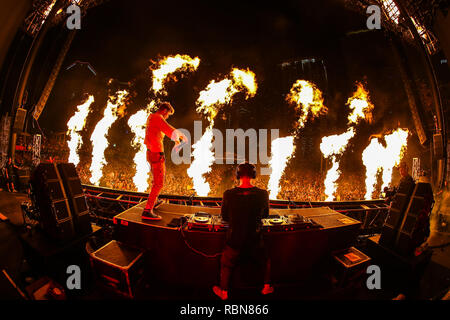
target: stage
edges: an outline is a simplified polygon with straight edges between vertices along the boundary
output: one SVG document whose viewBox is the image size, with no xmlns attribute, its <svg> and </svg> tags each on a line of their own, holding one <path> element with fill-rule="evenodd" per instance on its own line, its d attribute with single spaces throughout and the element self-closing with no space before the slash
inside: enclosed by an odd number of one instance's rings
<svg viewBox="0 0 450 320">
<path fill-rule="evenodd" d="M 143 202 L 115 216 L 113 220 L 116 226 L 116 239 L 131 246 L 147 249 L 149 260 L 150 274 L 154 274 L 158 280 L 169 284 L 198 285 L 210 285 L 216 283 L 219 270 L 220 255 L 225 243 L 226 231 L 221 231 L 189 229 L 186 223 L 182 224 L 184 215 L 191 215 L 200 211 L 215 216 L 220 215 L 220 208 L 203 207 L 169 204 L 161 204 L 155 212 L 163 218 L 159 221 L 142 220 L 141 215 L 146 202 Z M 332 252 L 348 248 L 355 244 L 361 223 L 326 207 L 318 208 L 290 209 L 270 209 L 270 215 L 276 215 L 281 216 L 293 214 L 298 214 L 310 219 L 321 226 L 317 228 L 290 230 L 270 230 L 266 228 L 264 232 L 264 239 L 272 261 L 272 279 L 275 284 L 291 284 L 305 281 L 315 273 L 319 272 L 328 267 Z M 254 269 L 242 267 L 236 274 L 234 281 L 237 286 L 248 286 L 255 285 L 261 275 L 254 272 Z"/>
</svg>

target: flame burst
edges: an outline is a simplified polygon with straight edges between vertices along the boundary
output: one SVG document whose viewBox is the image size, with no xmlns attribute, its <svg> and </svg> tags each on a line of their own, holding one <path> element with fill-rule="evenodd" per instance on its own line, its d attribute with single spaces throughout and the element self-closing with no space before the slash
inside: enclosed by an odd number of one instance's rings
<svg viewBox="0 0 450 320">
<path fill-rule="evenodd" d="M 348 116 L 349 124 L 357 124 L 360 119 L 367 119 L 370 124 L 372 121 L 372 111 L 374 107 L 370 100 L 368 91 L 366 91 L 362 83 L 356 82 L 357 89 L 351 98 L 348 99 L 347 104 L 352 111 Z"/>
<path fill-rule="evenodd" d="M 152 91 L 156 94 L 162 91 L 166 96 L 167 92 L 163 90 L 163 83 L 169 75 L 177 71 L 194 71 L 198 68 L 200 61 L 199 57 L 193 58 L 189 57 L 191 56 L 178 54 L 175 56 L 169 56 L 162 59 L 158 64 L 158 68 L 152 71 L 153 77 Z"/>
<path fill-rule="evenodd" d="M 193 187 L 197 194 L 201 196 L 207 196 L 210 190 L 210 188 L 203 175 L 211 171 L 211 166 L 215 159 L 212 150 L 212 142 L 213 136 L 212 129 L 214 125 L 214 120 L 221 108 L 226 104 L 230 104 L 235 94 L 242 91 L 246 92 L 246 99 L 255 96 L 257 89 L 257 85 L 255 75 L 252 71 L 234 68 L 226 78 L 218 82 L 212 80 L 208 85 L 205 90 L 201 91 L 196 103 L 198 106 L 196 111 L 206 115 L 209 122 L 209 126 L 199 141 L 193 145 L 193 155 L 194 159 L 187 171 L 188 176 L 193 180 Z"/>
<path fill-rule="evenodd" d="M 332 163 L 332 167 L 328 171 L 324 182 L 325 186 L 326 201 L 333 201 L 337 186 L 336 182 L 340 175 L 339 166 L 339 162 L 337 158 L 340 155 L 344 152 L 349 141 L 355 134 L 355 131 L 353 127 L 350 127 L 345 133 L 338 135 L 334 135 L 322 138 L 322 141 L 320 145 L 320 149 L 323 155 L 327 158 L 331 158 Z"/>
<path fill-rule="evenodd" d="M 367 148 L 363 152 L 362 157 L 363 163 L 366 168 L 366 178 L 365 182 L 366 186 L 366 192 L 365 199 L 368 200 L 372 199 L 374 190 L 377 182 L 377 176 L 378 172 L 382 171 L 382 183 L 381 190 L 390 184 L 392 179 L 392 173 L 394 166 L 398 165 L 402 159 L 407 146 L 408 130 L 398 129 L 391 134 L 383 136 L 386 143 L 386 147 L 381 144 L 378 138 L 373 138 Z"/>
<path fill-rule="evenodd" d="M 288 162 L 295 150 L 294 139 L 293 135 L 288 137 L 278 138 L 272 141 L 271 146 L 271 159 L 269 162 L 272 172 L 270 176 L 268 184 L 269 196 L 270 199 L 276 199 L 280 190 L 279 182 L 286 167 Z"/>
<path fill-rule="evenodd" d="M 292 87 L 289 94 L 287 95 L 286 99 L 288 102 L 296 105 L 296 110 L 300 110 L 301 114 L 298 120 L 297 127 L 302 128 L 305 126 L 308 116 L 317 117 L 321 114 L 325 114 L 328 110 L 323 104 L 323 100 L 322 93 L 314 84 L 305 80 L 297 80 L 295 84 Z"/>
<path fill-rule="evenodd" d="M 277 158 L 281 165 L 276 162 L 271 160 L 270 165 L 272 172 L 269 181 L 268 189 L 270 190 L 270 199 L 276 199 L 280 190 L 279 182 L 287 165 L 288 161 L 292 156 L 295 149 L 294 142 L 294 138 L 298 136 L 300 129 L 304 127 L 309 117 L 315 118 L 322 114 L 324 114 L 329 110 L 324 106 L 323 101 L 322 92 L 312 83 L 305 80 L 297 80 L 292 87 L 286 98 L 287 102 L 295 105 L 296 110 L 300 112 L 300 116 L 296 124 L 297 129 L 294 136 L 289 136 L 278 142 L 275 146 L 283 157 L 281 157 L 272 151 L 272 157 Z M 274 146 L 273 142 L 277 141 L 275 139 L 272 143 L 272 147 Z"/>
<path fill-rule="evenodd" d="M 90 110 L 90 105 L 94 102 L 94 98 L 91 94 L 86 101 L 82 104 L 77 107 L 77 110 L 73 116 L 69 120 L 67 124 L 68 128 L 67 134 L 70 136 L 70 140 L 67 141 L 70 152 L 69 155 L 68 162 L 73 163 L 76 167 L 80 160 L 78 155 L 78 151 L 82 143 L 82 138 L 79 132 L 84 128 L 86 121 L 88 115 Z"/>
<path fill-rule="evenodd" d="M 324 181 L 325 189 L 326 201 L 333 201 L 335 198 L 335 194 L 337 187 L 336 182 L 340 175 L 338 156 L 342 155 L 346 148 L 349 140 L 356 134 L 353 128 L 361 119 L 371 122 L 372 112 L 374 106 L 369 99 L 369 94 L 361 83 L 357 82 L 356 84 L 357 88 L 353 95 L 348 99 L 347 104 L 351 111 L 348 117 L 349 123 L 351 125 L 347 131 L 340 135 L 334 135 L 323 138 L 320 147 L 321 151 L 325 158 L 331 158 L 332 166 L 328 171 Z"/>
<path fill-rule="evenodd" d="M 134 157 L 134 160 L 136 172 L 133 178 L 133 181 L 136 187 L 139 192 L 145 192 L 148 188 L 148 176 L 150 169 L 149 165 L 146 159 L 146 147 L 144 143 L 146 126 L 146 122 L 149 115 L 156 110 L 156 103 L 152 100 L 146 109 L 139 111 L 130 117 L 128 123 L 132 132 L 135 134 L 132 143 L 133 147 L 137 147 L 138 150 Z M 158 68 L 153 71 L 153 85 L 152 89 L 155 95 L 159 93 L 166 95 L 167 93 L 164 89 L 163 85 L 169 76 L 170 75 L 176 72 L 190 72 L 194 71 L 198 68 L 200 61 L 199 57 L 193 58 L 187 55 L 179 55 L 164 57 L 158 64 Z"/>
<path fill-rule="evenodd" d="M 210 191 L 210 186 L 206 181 L 203 175 L 211 171 L 211 167 L 214 161 L 214 154 L 212 151 L 212 143 L 213 135 L 212 128 L 208 127 L 202 137 L 193 146 L 193 154 L 194 160 L 190 166 L 187 171 L 188 176 L 192 178 L 194 188 L 197 194 L 201 196 L 207 196 Z"/>
<path fill-rule="evenodd" d="M 102 174 L 103 167 L 106 163 L 104 153 L 108 145 L 107 135 L 110 128 L 119 116 L 120 108 L 124 103 L 125 99 L 128 94 L 126 90 L 116 92 L 115 96 L 110 96 L 105 109 L 103 118 L 98 122 L 92 134 L 90 139 L 92 142 L 92 162 L 90 168 L 91 175 L 90 182 L 95 185 L 99 185 Z"/>
<path fill-rule="evenodd" d="M 214 123 L 214 119 L 222 107 L 223 105 L 231 103 L 233 97 L 237 92 L 246 91 L 246 99 L 255 96 L 257 89 L 257 84 L 255 78 L 255 74 L 251 71 L 234 68 L 231 72 L 231 78 L 226 78 L 218 82 L 212 80 L 208 85 L 205 90 L 201 91 L 196 103 L 198 106 L 196 110 L 198 113 L 202 113 L 206 115 L 210 125 L 208 126 L 213 127 Z"/>
</svg>

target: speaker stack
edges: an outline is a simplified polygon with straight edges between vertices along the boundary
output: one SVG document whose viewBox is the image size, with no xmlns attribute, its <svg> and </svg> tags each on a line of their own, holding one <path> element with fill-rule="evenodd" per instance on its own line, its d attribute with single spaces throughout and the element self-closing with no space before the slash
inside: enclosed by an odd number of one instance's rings
<svg viewBox="0 0 450 320">
<path fill-rule="evenodd" d="M 383 227 L 380 239 L 379 244 L 392 249 L 402 255 L 407 256 L 411 256 L 414 252 L 415 248 L 419 246 L 425 241 L 429 234 L 429 217 L 434 202 L 432 189 L 430 183 L 419 183 L 415 184 L 404 184 L 403 190 L 399 190 L 394 200 L 385 223 Z"/>
<path fill-rule="evenodd" d="M 81 235 L 88 234 L 92 232 L 92 228 L 90 222 L 89 211 L 78 174 L 75 167 L 74 163 L 61 163 L 57 165 L 58 170 L 60 173 L 68 199 L 69 204 L 73 217 L 74 224 L 76 232 Z"/>
<path fill-rule="evenodd" d="M 33 171 L 30 181 L 32 199 L 36 207 L 40 213 L 40 224 L 42 228 L 48 235 L 57 240 L 64 241 L 71 240 L 80 235 L 89 233 L 92 231 L 89 219 L 88 210 L 79 179 L 73 164 L 61 164 L 57 165 L 53 163 L 42 163 Z"/>
<path fill-rule="evenodd" d="M 393 247 L 395 239 L 401 223 L 402 221 L 412 193 L 414 189 L 415 185 L 412 181 L 411 183 L 403 183 L 399 185 L 399 188 L 392 202 L 391 206 L 384 224 L 382 228 L 382 232 L 380 237 L 379 244 L 388 247 Z"/>
<path fill-rule="evenodd" d="M 398 234 L 397 234 L 395 243 L 397 251 L 405 255 L 409 255 L 413 253 L 415 248 L 421 245 L 429 235 L 430 229 L 429 220 L 429 216 L 431 212 L 434 201 L 433 192 L 430 183 L 417 183 L 415 187 L 410 201 L 400 225 Z"/>
</svg>

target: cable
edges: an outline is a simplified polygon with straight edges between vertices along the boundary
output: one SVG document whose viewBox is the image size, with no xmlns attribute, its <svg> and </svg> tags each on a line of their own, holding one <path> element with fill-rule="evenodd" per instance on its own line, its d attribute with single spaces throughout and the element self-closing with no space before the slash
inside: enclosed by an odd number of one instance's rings
<svg viewBox="0 0 450 320">
<path fill-rule="evenodd" d="M 183 238 L 184 242 L 188 248 L 192 250 L 194 252 L 203 256 L 207 258 L 215 258 L 221 255 L 223 253 L 221 252 L 217 253 L 212 255 L 204 253 L 192 247 L 188 242 L 183 231 L 184 226 L 185 228 L 186 222 L 185 222 L 180 226 L 179 231 L 180 231 Z"/>
</svg>

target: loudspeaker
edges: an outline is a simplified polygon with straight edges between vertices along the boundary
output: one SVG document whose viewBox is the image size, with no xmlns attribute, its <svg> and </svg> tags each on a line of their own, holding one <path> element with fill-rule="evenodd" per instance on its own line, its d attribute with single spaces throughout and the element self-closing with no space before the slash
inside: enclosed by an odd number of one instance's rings
<svg viewBox="0 0 450 320">
<path fill-rule="evenodd" d="M 143 278 L 145 269 L 145 258 L 143 250 L 127 246 L 124 244 L 115 240 L 113 240 L 108 243 L 94 252 L 90 254 L 91 264 L 97 277 L 106 285 L 111 288 L 116 292 L 124 295 L 133 299 L 137 288 Z"/>
<path fill-rule="evenodd" d="M 67 197 L 73 216 L 73 220 L 76 232 L 79 234 L 88 234 L 92 232 L 92 229 L 90 221 L 89 211 L 78 174 L 75 167 L 74 163 L 61 163 L 57 165 L 58 171 L 59 171 L 66 191 Z"/>
<path fill-rule="evenodd" d="M 57 240 L 64 241 L 70 240 L 74 238 L 76 234 L 72 217 L 72 212 L 69 205 L 64 188 L 63 183 L 55 164 L 49 163 L 41 163 L 33 172 L 30 179 L 31 195 L 34 203 L 40 214 L 40 224 L 43 230 L 51 237 Z"/>
<path fill-rule="evenodd" d="M 439 160 L 444 158 L 444 154 L 442 134 L 434 134 L 433 137 L 433 153 L 436 160 Z"/>
<path fill-rule="evenodd" d="M 395 250 L 404 255 L 412 255 L 415 249 L 423 243 L 429 235 L 430 231 L 429 216 L 431 212 L 434 201 L 433 193 L 431 185 L 428 183 L 418 183 L 415 188 L 409 203 L 405 214 L 401 222 L 398 233 L 396 237 Z"/>
<path fill-rule="evenodd" d="M 415 186 L 413 179 L 409 179 L 400 184 L 397 192 L 394 198 L 386 219 L 384 224 L 382 228 L 382 232 L 380 237 L 379 244 L 383 245 L 387 247 L 392 247 L 395 240 L 396 235 L 398 231 L 403 218 L 407 207 L 409 203 L 410 198 Z"/>
<path fill-rule="evenodd" d="M 22 108 L 18 108 L 16 112 L 16 115 L 14 119 L 13 130 L 16 130 L 21 132 L 23 129 L 24 124 L 26 116 L 27 110 Z"/>
</svg>

